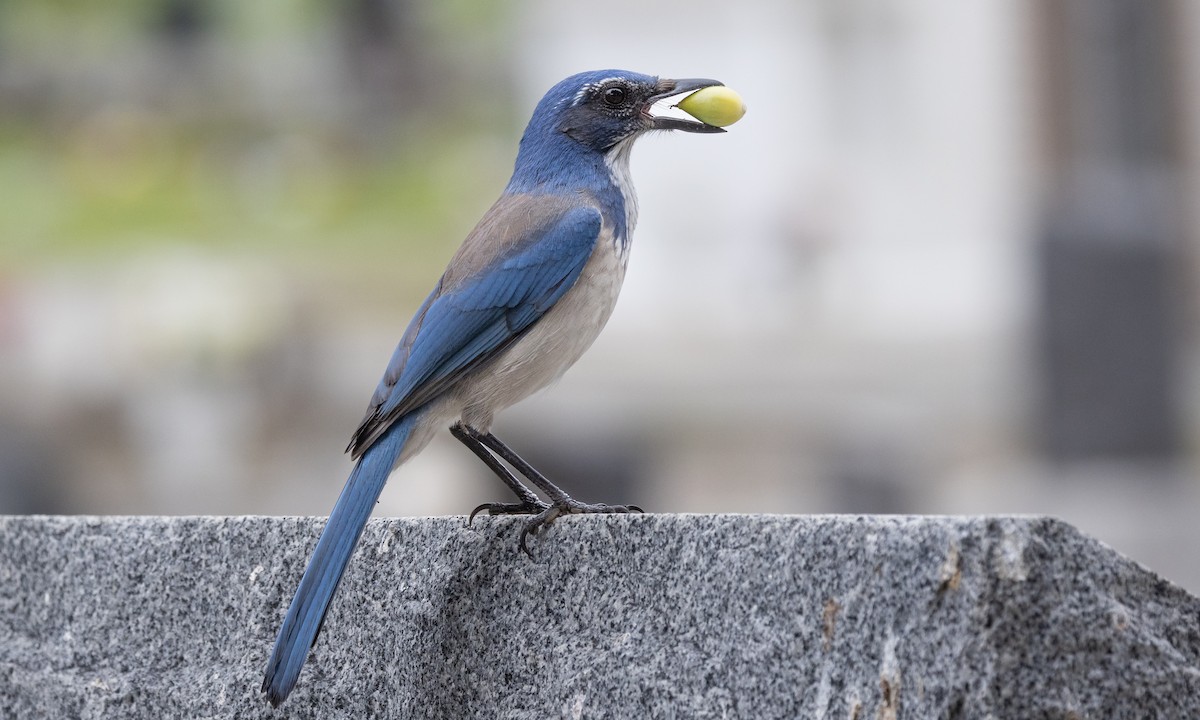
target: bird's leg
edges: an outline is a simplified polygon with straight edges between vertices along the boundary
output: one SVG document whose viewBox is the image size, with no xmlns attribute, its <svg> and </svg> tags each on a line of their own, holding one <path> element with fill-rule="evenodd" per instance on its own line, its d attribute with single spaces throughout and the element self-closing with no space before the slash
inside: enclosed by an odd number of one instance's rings
<svg viewBox="0 0 1200 720">
<path fill-rule="evenodd" d="M 526 544 L 527 537 L 532 534 L 537 534 L 540 530 L 554 522 L 560 515 L 587 513 L 619 513 L 642 512 L 642 508 L 632 505 L 616 505 L 583 503 L 570 497 L 490 432 L 477 434 L 476 438 L 481 444 L 507 462 L 545 494 L 550 500 L 550 505 L 546 506 L 525 524 L 520 537 L 519 548 L 528 555 L 531 555 Z"/>
<path fill-rule="evenodd" d="M 453 436 L 465 445 L 497 475 L 521 500 L 517 503 L 484 503 L 473 509 L 468 518 L 468 526 L 479 512 L 487 510 L 490 515 L 511 514 L 540 514 L 550 507 L 522 483 L 491 453 L 480 439 L 480 434 L 461 423 L 456 423 L 450 429 Z"/>
</svg>

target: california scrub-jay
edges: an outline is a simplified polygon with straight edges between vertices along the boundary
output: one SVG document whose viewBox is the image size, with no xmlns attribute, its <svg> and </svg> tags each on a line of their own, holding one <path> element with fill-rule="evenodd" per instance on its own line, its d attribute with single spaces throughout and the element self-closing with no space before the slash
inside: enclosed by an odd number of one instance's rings
<svg viewBox="0 0 1200 720">
<path fill-rule="evenodd" d="M 284 620 L 266 670 L 263 689 L 272 705 L 279 705 L 292 690 L 363 529 L 391 471 L 424 448 L 438 429 L 454 421 L 450 432 L 482 460 L 515 492 L 519 502 L 482 504 L 475 512 L 531 514 L 519 538 L 526 553 L 525 539 L 563 514 L 638 511 L 636 507 L 583 504 L 567 496 L 489 432 L 494 414 L 536 392 L 563 374 L 591 345 L 610 316 L 623 281 L 638 207 L 630 176 L 629 157 L 634 141 L 649 130 L 680 130 L 705 133 L 723 132 L 673 108 L 673 103 L 696 90 L 722 84 L 708 79 L 668 80 L 620 70 L 605 70 L 576 74 L 554 85 L 538 104 L 520 142 L 514 172 L 502 195 L 467 237 L 405 331 L 347 451 L 357 462 L 331 513 Z M 507 462 L 547 496 L 548 504 L 523 485 L 500 461 Z"/>
</svg>

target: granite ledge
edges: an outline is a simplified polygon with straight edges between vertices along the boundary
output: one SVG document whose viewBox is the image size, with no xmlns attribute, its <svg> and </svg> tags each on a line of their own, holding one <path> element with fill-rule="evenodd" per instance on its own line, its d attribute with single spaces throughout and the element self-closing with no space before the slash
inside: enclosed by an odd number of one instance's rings
<svg viewBox="0 0 1200 720">
<path fill-rule="evenodd" d="M 516 552 L 519 519 L 479 517 L 469 529 L 462 518 L 376 519 L 370 523 L 296 691 L 279 710 L 271 710 L 257 690 L 275 632 L 324 519 L 261 517 L 0 517 L 0 717 L 160 718 L 381 717 L 464 718 L 1017 718 L 1200 717 L 1200 600 L 1061 521 L 1043 517 L 620 515 L 566 518 L 532 541 L 533 559 Z"/>
</svg>

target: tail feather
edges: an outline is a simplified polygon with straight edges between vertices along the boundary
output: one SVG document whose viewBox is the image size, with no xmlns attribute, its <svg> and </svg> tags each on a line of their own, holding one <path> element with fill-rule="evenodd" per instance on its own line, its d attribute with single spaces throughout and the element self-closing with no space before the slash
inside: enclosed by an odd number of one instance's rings
<svg viewBox="0 0 1200 720">
<path fill-rule="evenodd" d="M 393 467 L 412 431 L 417 414 L 413 413 L 397 422 L 364 453 L 351 473 L 322 533 L 283 622 L 266 669 L 262 690 L 273 706 L 278 706 L 292 690 L 310 650 L 319 633 L 328 609 L 367 521 Z"/>
</svg>

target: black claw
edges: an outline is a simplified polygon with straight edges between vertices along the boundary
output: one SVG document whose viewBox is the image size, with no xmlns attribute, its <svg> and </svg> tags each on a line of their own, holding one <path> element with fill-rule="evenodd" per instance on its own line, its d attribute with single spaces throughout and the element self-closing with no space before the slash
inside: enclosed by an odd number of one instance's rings
<svg viewBox="0 0 1200 720">
<path fill-rule="evenodd" d="M 489 509 L 492 503 L 483 503 L 473 509 L 469 515 L 466 525 L 469 527 L 472 525 L 474 517 L 480 512 L 486 509 Z"/>
<path fill-rule="evenodd" d="M 541 516 L 551 510 L 548 509 L 536 517 L 525 523 L 520 534 L 518 543 L 519 549 L 532 559 L 533 556 L 527 545 L 527 539 L 531 536 L 537 536 L 548 523 L 548 521 L 541 520 Z"/>
<path fill-rule="evenodd" d="M 571 498 L 565 496 L 563 499 L 543 508 L 533 517 L 528 520 L 522 528 L 518 544 L 519 549 L 532 559 L 532 554 L 527 545 L 528 537 L 537 535 L 552 524 L 561 516 L 571 514 L 609 514 L 640 513 L 644 512 L 641 508 L 635 505 L 621 505 L 593 504 L 582 503 Z"/>
<path fill-rule="evenodd" d="M 504 503 L 494 502 L 484 503 L 473 509 L 468 518 L 467 525 L 471 524 L 476 515 L 485 510 L 491 515 L 513 515 L 518 514 L 535 515 L 546 511 L 550 506 L 538 500 L 528 502 L 514 503 Z"/>
</svg>

